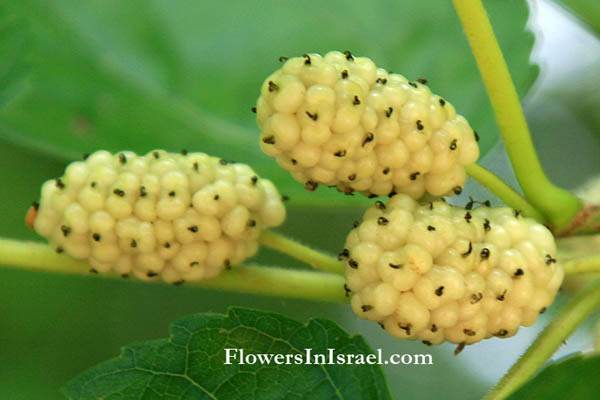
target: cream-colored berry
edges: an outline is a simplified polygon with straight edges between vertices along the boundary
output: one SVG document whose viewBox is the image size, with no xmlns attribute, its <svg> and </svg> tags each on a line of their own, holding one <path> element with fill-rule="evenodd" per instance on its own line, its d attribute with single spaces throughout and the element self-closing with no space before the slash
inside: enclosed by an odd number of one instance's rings
<svg viewBox="0 0 600 400">
<path fill-rule="evenodd" d="M 107 211 L 117 219 L 124 218 L 128 217 L 132 212 L 133 208 L 129 201 L 120 195 L 113 192 L 106 200 L 105 205 Z M 116 189 L 114 190 L 118 191 L 121 189 Z"/>
<path fill-rule="evenodd" d="M 262 228 L 281 225 L 287 215 L 277 188 L 269 181 L 258 177 L 248 165 L 229 163 L 202 153 L 175 154 L 156 149 L 144 156 L 138 156 L 131 152 L 123 152 L 113 155 L 105 151 L 95 152 L 82 162 L 74 162 L 68 166 L 63 177 L 43 184 L 39 208 L 33 224 L 36 231 L 47 238 L 57 251 L 63 251 L 75 258 L 88 260 L 94 272 L 102 273 L 112 271 L 125 276 L 131 274 L 141 279 L 152 280 L 160 278 L 169 283 L 180 283 L 186 280 L 208 279 L 216 276 L 224 269 L 240 263 L 257 252 L 259 235 Z M 285 117 L 276 117 L 272 125 L 293 141 L 288 124 L 298 125 Z M 288 110 L 294 107 L 293 101 L 282 96 L 276 108 L 280 110 Z M 328 100 L 327 89 L 311 91 L 315 102 Z M 296 86 L 290 88 L 301 92 L 296 98 L 304 99 L 304 91 L 296 82 Z"/>
<path fill-rule="evenodd" d="M 350 291 L 352 308 L 359 317 L 379 322 L 394 337 L 414 340 L 419 339 L 428 344 L 438 344 L 447 341 L 459 344 L 471 344 L 490 337 L 509 337 L 515 334 L 519 327 L 532 325 L 540 313 L 550 306 L 563 279 L 563 270 L 557 262 L 553 237 L 547 228 L 507 208 L 480 207 L 472 210 L 451 206 L 441 201 L 421 205 L 406 194 L 396 194 L 385 204 L 379 200 L 364 213 L 362 221 L 348 235 L 344 251 L 339 256 L 346 261 L 346 285 Z"/>
<path fill-rule="evenodd" d="M 257 122 L 261 130 L 260 145 L 265 153 L 276 158 L 278 164 L 290 172 L 295 179 L 304 184 L 323 184 L 347 193 L 357 191 L 367 195 L 387 195 L 394 192 L 407 194 L 414 198 L 420 198 L 426 192 L 435 196 L 451 194 L 456 187 L 462 187 L 466 179 L 465 166 L 475 162 L 479 155 L 476 137 L 465 118 L 457 114 L 451 104 L 435 95 L 422 83 L 409 81 L 401 75 L 388 72 L 378 67 L 368 58 L 332 51 L 325 55 L 311 54 L 289 59 L 264 81 L 257 104 Z"/>
<path fill-rule="evenodd" d="M 460 313 L 460 308 L 456 300 L 448 303 L 434 309 L 431 313 L 431 324 L 433 324 L 439 328 L 448 328 L 454 326 L 458 322 Z"/>
</svg>

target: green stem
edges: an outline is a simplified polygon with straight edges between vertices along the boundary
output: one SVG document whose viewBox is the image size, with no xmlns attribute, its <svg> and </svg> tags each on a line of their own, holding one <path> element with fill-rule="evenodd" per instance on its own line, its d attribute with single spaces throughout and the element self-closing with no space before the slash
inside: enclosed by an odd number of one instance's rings
<svg viewBox="0 0 600 400">
<path fill-rule="evenodd" d="M 240 265 L 222 273 L 214 279 L 186 283 L 186 285 L 222 290 L 263 295 L 331 302 L 348 302 L 344 289 L 345 280 L 341 276 L 329 273 L 257 266 L 250 266 Z M 42 271 L 67 274 L 89 275 L 90 265 L 83 261 L 77 261 L 66 255 L 57 253 L 48 245 L 39 243 L 0 238 L 0 265 L 38 271 Z M 101 274 L 108 278 L 120 278 L 114 274 Z"/>
<path fill-rule="evenodd" d="M 566 275 L 570 275 L 590 273 L 596 273 L 600 272 L 600 254 L 595 254 L 595 255 L 580 257 L 560 262 L 561 263 Z"/>
<path fill-rule="evenodd" d="M 472 164 L 465 167 L 468 174 L 482 185 L 486 187 L 494 194 L 502 200 L 509 206 L 517 210 L 522 211 L 523 215 L 536 219 L 539 223 L 544 223 L 545 219 L 525 198 L 518 193 L 510 186 L 492 172 L 483 167 L 476 164 Z"/>
<path fill-rule="evenodd" d="M 519 183 L 526 197 L 534 207 L 544 214 L 553 226 L 558 229 L 568 225 L 582 207 L 581 202 L 572 194 L 554 185 L 547 177 L 537 156 L 520 102 L 506 63 L 485 10 L 480 0 L 453 0 L 456 9 L 469 42 L 492 104 L 509 157 Z"/>
<path fill-rule="evenodd" d="M 259 240 L 261 244 L 281 252 L 306 263 L 317 269 L 342 275 L 344 274 L 344 264 L 333 257 L 311 248 L 298 242 L 271 231 L 267 230 L 263 230 Z"/>
<path fill-rule="evenodd" d="M 600 304 L 600 280 L 596 280 L 584 289 L 564 306 L 557 315 L 538 337 L 521 358 L 500 381 L 484 399 L 489 400 L 497 400 L 506 398 L 535 374 L 560 346 L 575 330 Z"/>
</svg>

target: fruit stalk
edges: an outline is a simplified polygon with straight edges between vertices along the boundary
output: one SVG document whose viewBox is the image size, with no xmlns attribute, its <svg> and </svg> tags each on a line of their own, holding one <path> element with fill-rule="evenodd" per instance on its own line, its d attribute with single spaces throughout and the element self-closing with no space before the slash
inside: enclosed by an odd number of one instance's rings
<svg viewBox="0 0 600 400">
<path fill-rule="evenodd" d="M 569 224 L 582 207 L 580 200 L 572 194 L 554 185 L 547 177 L 539 161 L 519 99 L 507 66 L 486 12 L 480 0 L 452 0 L 455 6 L 484 82 L 512 165 L 520 185 L 527 199 L 548 218 L 554 229 L 559 229 Z"/>
<path fill-rule="evenodd" d="M 194 282 L 186 282 L 185 286 L 190 286 L 245 293 L 339 303 L 348 301 L 344 291 L 344 278 L 334 274 L 319 272 L 294 270 L 271 267 L 240 265 L 235 267 L 212 279 Z M 30 270 L 79 275 L 89 275 L 90 265 L 84 261 L 78 261 L 64 254 L 57 254 L 49 245 L 32 242 L 27 242 L 4 238 L 0 238 L 0 265 Z M 99 276 L 110 278 L 121 278 L 116 274 L 107 273 Z"/>
<path fill-rule="evenodd" d="M 341 275 L 344 275 L 344 264 L 336 259 L 330 256 L 320 252 L 298 242 L 268 230 L 264 230 L 259 238 L 259 242 L 263 245 L 286 254 L 292 257 L 308 264 L 314 268 L 325 271 Z"/>
<path fill-rule="evenodd" d="M 565 275 L 574 275 L 600 272 L 600 254 L 595 254 L 589 256 L 579 257 L 567 260 L 562 262 L 563 268 L 565 272 Z"/>
<path fill-rule="evenodd" d="M 531 217 L 542 223 L 546 222 L 544 216 L 536 209 L 522 196 L 506 183 L 492 172 L 477 164 L 472 164 L 465 167 L 469 176 L 473 178 L 488 189 L 502 200 L 509 206 L 522 212 L 524 216 Z"/>
</svg>

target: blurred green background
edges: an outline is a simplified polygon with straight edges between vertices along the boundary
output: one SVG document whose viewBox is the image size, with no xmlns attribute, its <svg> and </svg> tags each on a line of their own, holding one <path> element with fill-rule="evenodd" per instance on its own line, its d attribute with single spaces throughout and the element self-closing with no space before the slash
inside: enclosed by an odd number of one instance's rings
<svg viewBox="0 0 600 400">
<path fill-rule="evenodd" d="M 308 194 L 259 150 L 252 108 L 264 78 L 279 66 L 278 57 L 350 49 L 354 54 L 370 56 L 378 65 L 412 78 L 426 77 L 432 90 L 452 102 L 482 136 L 483 163 L 510 181 L 515 182 L 501 145 L 485 92 L 451 2 L 375 1 L 371 2 L 317 1 L 167 1 L 67 0 L 25 1 L 0 0 L 0 236 L 40 240 L 23 223 L 24 215 L 45 180 L 61 175 L 66 163 L 96 149 L 145 151 L 156 149 L 202 151 L 231 160 L 247 162 L 291 197 L 288 220 L 279 231 L 337 254 L 353 220 L 360 216 L 367 201 L 322 189 Z M 428 349 L 423 344 L 393 340 L 373 324 L 356 319 L 347 306 L 208 291 L 200 289 L 29 272 L 0 268 L 0 399 L 60 399 L 59 387 L 84 369 L 117 355 L 122 344 L 166 336 L 169 323 L 180 316 L 205 311 L 224 312 L 230 304 L 273 310 L 303 321 L 312 316 L 332 318 L 352 333 L 362 333 L 373 348 L 383 348 L 386 353 L 433 353 L 435 366 L 390 366 L 383 369 L 395 398 L 477 399 L 513 363 L 557 307 L 544 315 L 540 323 L 509 340 L 494 339 L 474 345 L 455 358 L 451 344 Z M 600 170 L 598 134 L 599 72 L 600 46 L 593 28 L 583 27 L 549 2 L 534 2 L 533 9 L 547 36 L 535 38 L 526 28 L 529 12 L 525 1 L 485 0 L 486 5 L 520 94 L 529 94 L 524 104 L 545 167 L 556 182 L 571 189 Z M 305 267 L 288 258 L 263 249 L 255 261 L 270 265 Z M 559 354 L 591 346 L 584 326 Z M 483 189 L 470 182 L 465 192 L 490 197 Z M 532 51 L 541 68 L 529 64 Z M 566 41 L 558 46 L 552 39 Z"/>
</svg>

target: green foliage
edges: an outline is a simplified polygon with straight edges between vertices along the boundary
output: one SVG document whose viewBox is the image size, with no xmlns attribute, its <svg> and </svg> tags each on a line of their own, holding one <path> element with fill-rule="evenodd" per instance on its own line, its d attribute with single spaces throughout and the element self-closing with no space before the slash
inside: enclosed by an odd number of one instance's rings
<svg viewBox="0 0 600 400">
<path fill-rule="evenodd" d="M 24 81 L 29 72 L 29 68 L 27 56 L 30 39 L 26 22 L 23 17 L 13 14 L 8 13 L 7 7 L 0 3 L 0 108 L 15 97 L 20 91 L 24 89 Z"/>
<path fill-rule="evenodd" d="M 227 366 L 225 349 L 243 349 L 246 354 L 304 354 L 304 349 L 311 348 L 314 354 L 327 354 L 327 349 L 334 348 L 336 354 L 369 354 L 373 352 L 360 336 L 351 337 L 336 324 L 326 319 L 312 319 L 305 325 L 279 314 L 242 308 L 230 308 L 227 316 L 216 314 L 198 314 L 178 320 L 172 325 L 170 338 L 129 345 L 123 349 L 120 357 L 98 365 L 68 383 L 63 389 L 69 399 L 130 399 L 170 397 L 192 399 L 302 399 L 390 399 L 380 367 L 373 365 L 314 365 L 239 364 L 235 361 Z"/>
<path fill-rule="evenodd" d="M 596 35 L 600 35 L 600 3 L 596 0 L 554 0 L 563 5 L 590 28 Z"/>
<path fill-rule="evenodd" d="M 575 72 L 576 79 L 567 79 L 554 87 L 549 94 L 552 98 L 557 99 L 559 105 L 573 114 L 583 126 L 600 138 L 600 115 L 597 111 L 600 107 L 600 93 L 598 89 L 600 88 L 600 58 L 589 68 L 583 69 Z"/>
<path fill-rule="evenodd" d="M 34 143 L 50 153 L 66 159 L 78 158 L 81 153 L 103 148 L 115 151 L 126 149 L 142 152 L 159 147 L 175 151 L 185 148 L 202 151 L 225 158 L 249 163 L 261 174 L 274 180 L 282 192 L 291 195 L 297 204 L 326 205 L 336 204 L 358 205 L 361 200 L 338 196 L 330 190 L 326 195 L 310 196 L 268 157 L 262 154 L 257 144 L 258 131 L 250 108 L 255 104 L 261 83 L 278 65 L 277 58 L 281 55 L 292 56 L 314 51 L 323 53 L 334 48 L 372 57 L 378 65 L 401 73 L 412 79 L 426 76 L 433 91 L 451 101 L 458 111 L 466 116 L 481 136 L 482 152 L 486 151 L 497 141 L 498 133 L 481 80 L 451 3 L 432 0 L 417 2 L 358 2 L 331 1 L 281 2 L 271 0 L 258 4 L 241 0 L 228 2 L 173 2 L 147 1 L 109 2 L 53 0 L 43 4 L 27 0 L 11 3 L 9 10 L 27 20 L 31 28 L 31 77 L 29 90 L 0 112 L 0 128 L 13 142 Z M 524 31 L 528 11 L 524 2 L 507 3 L 498 0 L 486 2 L 520 93 L 525 93 L 537 75 L 537 67 L 527 64 L 534 36 Z"/>
<path fill-rule="evenodd" d="M 598 380 L 598 371 L 600 371 L 600 356 L 596 354 L 592 355 L 575 354 L 552 363 L 541 371 L 536 377 L 528 382 L 509 397 L 509 400 L 532 399 L 543 399 L 547 400 L 558 399 L 564 400 L 573 399 L 592 399 L 597 398 L 600 391 L 600 380 Z"/>
<path fill-rule="evenodd" d="M 595 136 L 596 142 L 591 144 L 597 147 L 597 140 L 600 136 L 600 115 L 597 111 L 600 107 L 600 59 L 596 57 L 582 66 L 579 66 L 570 73 L 550 85 L 551 86 L 540 94 L 543 98 L 542 105 L 553 118 L 546 120 L 546 124 L 554 124 L 569 125 L 569 136 L 576 134 L 578 130 L 584 130 Z M 600 3 L 596 0 L 554 0 L 581 21 L 595 36 L 600 37 Z M 578 168 L 579 175 L 597 174 L 599 165 L 597 157 L 591 160 L 587 159 L 579 163 Z M 579 137 L 577 142 L 584 147 L 588 146 L 586 138 L 581 135 L 576 135 Z M 564 148 L 565 143 L 546 143 L 546 145 Z M 591 171 L 585 171 L 586 166 Z M 578 151 L 574 148 L 571 152 Z"/>
<path fill-rule="evenodd" d="M 345 197 L 324 188 L 308 194 L 269 158 L 261 154 L 257 147 L 258 130 L 249 109 L 254 105 L 262 79 L 279 66 L 276 58 L 313 51 L 348 50 L 373 58 L 378 64 L 413 79 L 426 76 L 433 91 L 452 102 L 480 133 L 484 151 L 497 141 L 497 130 L 485 92 L 451 2 L 427 1 L 318 2 L 244 1 L 134 1 L 0 0 L 0 185 L 3 201 L 0 211 L 0 233 L 5 237 L 40 239 L 23 225 L 23 217 L 44 180 L 61 175 L 66 162 L 96 149 L 145 151 L 159 146 L 176 152 L 184 147 L 251 164 L 261 174 L 274 180 L 284 193 L 291 195 L 290 217 L 282 229 L 286 234 L 333 253 L 339 252 L 352 221 L 360 216 L 361 197 Z M 334 319 L 353 332 L 362 331 L 377 346 L 397 352 L 425 351 L 434 355 L 436 365 L 424 367 L 384 367 L 391 389 L 407 398 L 438 398 L 442 386 L 445 399 L 477 397 L 490 383 L 472 369 L 468 351 L 455 359 L 449 346 L 424 349 L 420 343 L 398 342 L 374 325 L 360 321 L 344 306 L 272 299 L 188 288 L 45 274 L 6 269 L 0 270 L 0 317 L 7 329 L 0 329 L 2 357 L 6 367 L 0 373 L 0 397 L 14 399 L 58 399 L 58 386 L 84 368 L 110 357 L 122 343 L 159 336 L 167 324 L 182 315 L 203 311 L 224 311 L 231 303 L 276 310 L 303 320 L 316 314 Z M 537 75 L 537 67 L 528 65 L 534 36 L 523 31 L 528 14 L 524 1 L 485 0 L 520 94 L 524 96 Z M 255 261 L 267 264 L 299 265 L 263 249 Z M 498 376 L 501 366 L 489 366 Z M 333 208 L 349 204 L 353 209 Z M 318 211 L 313 206 L 330 207 Z"/>
</svg>

